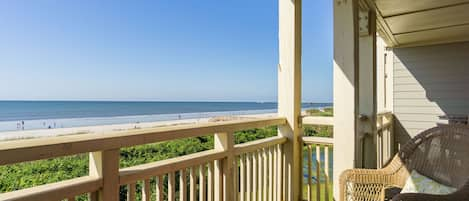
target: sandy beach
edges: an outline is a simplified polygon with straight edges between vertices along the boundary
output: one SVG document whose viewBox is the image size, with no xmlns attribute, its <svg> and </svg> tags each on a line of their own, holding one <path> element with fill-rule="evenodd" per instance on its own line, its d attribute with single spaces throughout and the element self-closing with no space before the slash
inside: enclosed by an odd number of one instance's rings
<svg viewBox="0 0 469 201">
<path fill-rule="evenodd" d="M 67 128 L 45 129 L 30 130 L 20 131 L 12 131 L 0 132 L 0 141 L 10 140 L 25 139 L 47 137 L 68 135 L 87 134 L 100 134 L 119 131 L 136 129 L 161 127 L 178 125 L 189 124 L 197 124 L 210 122 L 217 121 L 226 121 L 244 119 L 250 119 L 270 117 L 276 116 L 276 113 L 267 113 L 265 114 L 239 115 L 237 116 L 222 116 L 207 118 L 190 119 L 176 120 L 165 121 L 147 122 L 136 123 L 120 124 L 102 125 L 94 126 L 88 126 Z"/>
</svg>

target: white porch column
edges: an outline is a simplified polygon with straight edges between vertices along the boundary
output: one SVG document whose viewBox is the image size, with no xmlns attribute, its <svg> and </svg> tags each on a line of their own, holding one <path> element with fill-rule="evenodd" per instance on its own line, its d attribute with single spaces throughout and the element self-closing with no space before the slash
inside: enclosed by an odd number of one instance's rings
<svg viewBox="0 0 469 201">
<path fill-rule="evenodd" d="M 285 173 L 283 183 L 285 184 L 283 193 L 284 199 L 280 200 L 293 201 L 301 200 L 302 184 L 302 168 L 301 164 L 302 160 L 301 127 L 299 120 L 301 112 L 301 0 L 279 0 L 279 55 L 278 78 L 278 115 L 287 118 L 287 125 L 279 127 L 279 134 L 288 138 L 288 142 L 284 146 Z"/>
<path fill-rule="evenodd" d="M 356 123 L 356 114 L 358 113 L 357 100 L 357 92 L 356 88 L 357 84 L 358 54 L 358 15 L 358 0 L 333 0 L 334 24 L 334 40 L 333 85 L 334 127 L 333 129 L 334 135 L 333 171 L 334 197 L 337 201 L 339 197 L 339 176 L 345 170 L 355 167 L 357 155 L 356 150 L 357 146 Z"/>
<path fill-rule="evenodd" d="M 359 139 L 359 145 L 358 150 L 360 161 L 357 161 L 356 167 L 371 168 L 377 168 L 376 131 L 377 97 L 377 80 L 376 75 L 377 67 L 376 56 L 377 50 L 376 45 L 377 41 L 376 32 L 376 19 L 375 14 L 363 6 L 359 11 L 359 55 L 359 73 L 358 77 L 359 81 L 358 98 L 358 108 L 359 116 L 357 124 L 357 131 Z"/>
<path fill-rule="evenodd" d="M 376 129 L 375 117 L 376 113 L 376 38 L 375 19 L 373 14 L 365 10 L 360 11 L 358 0 L 334 0 L 334 102 L 334 197 L 338 200 L 339 186 L 339 177 L 343 170 L 360 167 L 373 167 L 376 163 L 375 148 L 373 145 L 372 135 Z M 370 134 L 366 139 L 364 143 L 362 140 L 366 134 Z"/>
</svg>

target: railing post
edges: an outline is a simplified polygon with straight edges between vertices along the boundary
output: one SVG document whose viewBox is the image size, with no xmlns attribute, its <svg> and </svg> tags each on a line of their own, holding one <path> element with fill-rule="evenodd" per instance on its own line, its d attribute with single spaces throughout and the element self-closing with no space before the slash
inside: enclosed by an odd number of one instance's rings
<svg viewBox="0 0 469 201">
<path fill-rule="evenodd" d="M 120 149 L 114 149 L 97 152 L 93 152 L 89 154 L 89 175 L 97 177 L 102 178 L 103 182 L 103 185 L 101 189 L 98 193 L 91 193 L 91 200 L 108 201 L 119 201 L 119 165 Z"/>
<path fill-rule="evenodd" d="M 284 194 L 280 200 L 293 201 L 302 200 L 302 145 L 301 140 L 302 130 L 300 122 L 301 108 L 301 74 L 302 32 L 302 0 L 279 0 L 279 49 L 278 84 L 278 115 L 287 119 L 287 125 L 279 127 L 279 135 L 287 137 L 288 141 L 284 146 L 284 155 L 285 165 L 283 181 L 284 189 Z"/>
<path fill-rule="evenodd" d="M 233 174 L 234 160 L 234 155 L 233 151 L 234 145 L 234 137 L 233 133 L 218 133 L 214 135 L 214 145 L 216 150 L 222 150 L 228 153 L 226 158 L 221 161 L 217 161 L 215 164 L 215 180 L 214 184 L 215 188 L 215 201 L 234 201 L 235 194 L 234 189 L 235 185 L 234 184 L 235 178 L 234 180 L 235 175 Z"/>
<path fill-rule="evenodd" d="M 377 166 L 378 168 L 382 168 L 386 162 L 388 162 L 393 157 L 394 153 L 394 145 L 393 124 L 393 114 L 390 112 L 386 112 L 388 113 L 383 113 L 378 115 L 377 120 L 377 127 L 379 128 L 377 131 L 377 144 L 376 148 L 378 153 L 377 154 Z"/>
</svg>

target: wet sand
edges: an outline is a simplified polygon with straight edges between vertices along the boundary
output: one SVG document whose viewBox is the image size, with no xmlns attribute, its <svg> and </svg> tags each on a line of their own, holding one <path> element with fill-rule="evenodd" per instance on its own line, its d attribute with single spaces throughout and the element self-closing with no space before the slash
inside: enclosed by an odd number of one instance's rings
<svg viewBox="0 0 469 201">
<path fill-rule="evenodd" d="M 69 135 L 86 134 L 101 134 L 116 131 L 130 130 L 134 129 L 149 128 L 171 126 L 177 125 L 192 124 L 197 124 L 210 122 L 217 121 L 226 121 L 244 119 L 262 118 L 269 117 L 273 117 L 278 114 L 272 113 L 267 114 L 242 115 L 238 116 L 223 116 L 207 118 L 193 119 L 174 120 L 168 121 L 146 122 L 123 124 L 103 125 L 66 128 L 46 129 L 31 130 L 21 131 L 14 131 L 0 132 L 0 141 L 10 140 L 25 139 L 48 137 L 57 136 Z"/>
</svg>

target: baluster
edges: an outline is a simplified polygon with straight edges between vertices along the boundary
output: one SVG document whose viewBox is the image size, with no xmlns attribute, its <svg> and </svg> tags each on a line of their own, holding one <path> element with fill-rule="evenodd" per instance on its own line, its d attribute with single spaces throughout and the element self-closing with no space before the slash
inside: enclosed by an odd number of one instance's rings
<svg viewBox="0 0 469 201">
<path fill-rule="evenodd" d="M 252 165 L 251 153 L 247 153 L 246 156 L 246 183 L 247 181 L 246 188 L 246 199 L 247 201 L 251 201 L 252 195 L 252 168 L 251 163 Z"/>
<path fill-rule="evenodd" d="M 273 201 L 273 167 L 273 156 L 271 147 L 268 147 L 266 151 L 267 151 L 268 157 L 268 164 L 269 168 L 268 177 L 268 200 Z"/>
<path fill-rule="evenodd" d="M 389 149 L 391 144 L 390 140 L 389 123 L 387 118 L 386 121 L 387 119 L 387 124 L 385 130 L 386 135 L 385 142 L 385 148 L 384 153 L 385 151 L 385 156 L 383 160 L 383 165 L 384 167 L 384 163 L 390 158 L 390 153 Z"/>
<path fill-rule="evenodd" d="M 307 149 L 308 157 L 307 155 L 308 171 L 308 177 L 307 181 L 308 181 L 307 193 L 307 197 L 308 201 L 312 201 L 313 200 L 312 187 L 312 168 L 313 170 L 312 163 L 312 145 L 307 145 Z"/>
<path fill-rule="evenodd" d="M 266 201 L 268 200 L 268 192 L 269 194 L 268 187 L 268 157 L 266 148 L 264 148 L 263 151 L 263 159 L 264 165 L 263 163 L 264 170 L 263 175 L 264 180 L 263 182 L 264 186 L 263 191 L 263 200 Z"/>
<path fill-rule="evenodd" d="M 201 201 L 205 201 L 207 200 L 206 191 L 206 177 L 205 170 L 206 172 L 205 164 L 201 164 L 199 168 L 199 200 Z"/>
<path fill-rule="evenodd" d="M 378 121 L 380 126 L 377 134 L 377 138 L 378 154 L 378 168 L 382 168 L 383 164 L 383 133 L 384 127 L 383 116 L 379 116 Z"/>
<path fill-rule="evenodd" d="M 240 201 L 245 201 L 245 183 L 246 178 L 245 169 L 245 158 L 244 154 L 241 154 L 239 158 L 240 162 L 240 196 L 239 194 Z"/>
<path fill-rule="evenodd" d="M 383 166 L 383 130 L 381 130 L 383 129 L 379 130 L 377 137 L 378 137 L 378 144 L 377 142 L 378 146 L 378 168 L 382 168 Z"/>
<path fill-rule="evenodd" d="M 263 169 L 263 163 L 262 150 L 260 150 L 257 152 L 258 158 L 258 200 L 261 201 L 262 201 L 264 189 L 263 191 L 263 176 L 264 178 Z"/>
<path fill-rule="evenodd" d="M 179 187 L 180 195 L 180 200 L 183 201 L 187 201 L 187 178 L 186 171 L 187 170 L 183 169 L 181 170 L 180 171 L 180 177 L 179 181 L 180 181 Z"/>
<path fill-rule="evenodd" d="M 238 191 L 238 185 L 239 181 L 238 174 L 239 176 L 238 169 L 238 161 L 237 156 L 233 154 L 231 157 L 232 160 L 231 165 L 232 170 L 231 171 L 230 176 L 232 177 L 231 181 L 231 185 L 230 187 L 232 192 L 230 195 L 233 197 L 228 199 L 230 200 L 237 201 L 239 196 Z"/>
<path fill-rule="evenodd" d="M 223 162 L 221 160 L 217 160 L 215 161 L 214 170 L 214 187 L 217 189 L 214 189 L 214 200 L 216 201 L 220 201 L 224 200 L 223 197 L 223 174 L 223 165 L 222 167 Z"/>
<path fill-rule="evenodd" d="M 214 201 L 214 164 L 213 162 L 209 162 L 208 167 L 208 176 L 207 187 L 208 185 L 207 196 L 208 197 L 207 201 Z"/>
<path fill-rule="evenodd" d="M 197 178 L 196 171 L 196 167 L 191 167 L 190 170 L 190 200 L 192 201 L 196 201 L 197 189 L 196 190 L 197 186 L 196 182 Z"/>
<path fill-rule="evenodd" d="M 161 175 L 162 176 L 157 176 L 156 179 L 156 201 L 164 201 L 164 184 L 163 186 L 164 181 L 164 177 Z"/>
<path fill-rule="evenodd" d="M 239 156 L 235 156 L 234 159 L 234 167 L 233 171 L 234 177 L 233 181 L 234 181 L 234 188 L 233 190 L 235 191 L 234 195 L 234 199 L 232 200 L 236 201 L 240 198 L 237 197 L 239 197 L 238 192 L 240 192 L 239 184 L 240 180 L 240 175 L 238 167 L 239 163 Z"/>
<path fill-rule="evenodd" d="M 316 182 L 317 183 L 316 190 L 316 196 L 318 201 L 320 201 L 321 195 L 321 188 L 320 175 L 321 167 L 320 150 L 320 145 L 318 144 L 316 144 L 316 177 L 317 175 Z"/>
<path fill-rule="evenodd" d="M 142 191 L 142 201 L 149 201 L 151 200 L 151 196 L 150 181 L 151 180 L 147 179 L 145 181 L 144 179 L 142 186 L 143 184 Z"/>
<path fill-rule="evenodd" d="M 252 155 L 252 160 L 253 158 L 252 164 L 253 184 L 252 183 L 253 189 L 252 196 L 252 200 L 256 200 L 257 199 L 258 187 L 258 173 L 257 175 L 258 167 L 257 168 L 258 164 L 257 156 L 256 152 L 253 152 Z"/>
<path fill-rule="evenodd" d="M 168 174 L 168 193 L 167 191 L 168 197 L 168 201 L 175 201 L 175 174 L 176 173 L 172 172 Z"/>
<path fill-rule="evenodd" d="M 136 199 L 136 183 L 134 182 L 132 183 L 127 185 L 127 201 L 135 201 Z"/>
<path fill-rule="evenodd" d="M 277 200 L 286 200 L 281 196 L 283 195 L 282 192 L 285 192 L 284 187 L 283 189 L 284 183 L 283 174 L 282 172 L 284 168 L 283 157 L 282 145 L 277 145 L 278 155 L 277 154 L 278 159 L 277 164 L 278 169 L 277 170 L 278 183 L 277 190 Z"/>
<path fill-rule="evenodd" d="M 273 177 L 272 175 L 273 183 L 273 200 L 275 201 L 280 200 L 277 197 L 277 187 L 278 183 L 277 172 L 278 167 L 277 166 L 277 159 L 278 161 L 277 154 L 277 146 L 275 145 L 271 147 L 273 155 L 273 172 L 272 170 Z"/>
<path fill-rule="evenodd" d="M 324 152 L 325 158 L 324 163 L 325 169 L 324 167 L 325 175 L 325 201 L 329 201 L 329 191 L 330 193 L 329 184 L 329 145 L 326 145 L 324 148 Z"/>
</svg>

